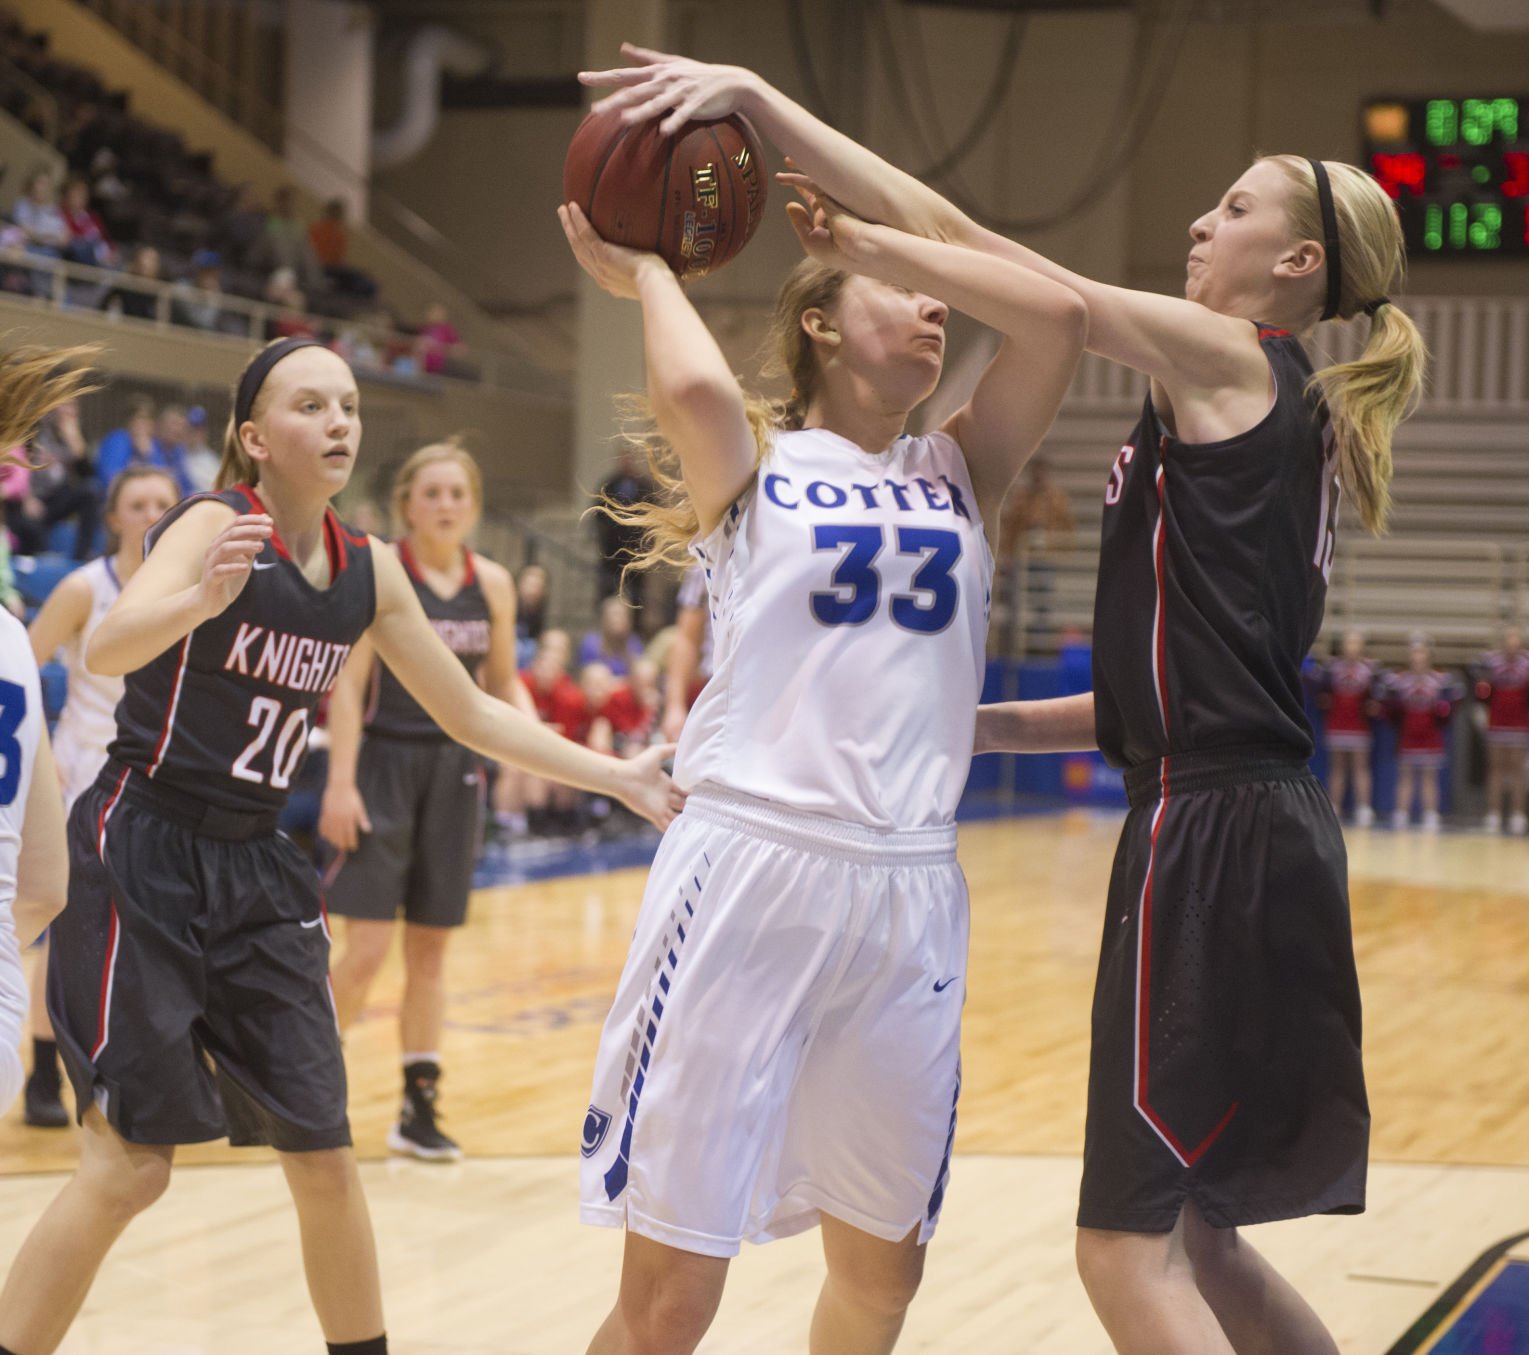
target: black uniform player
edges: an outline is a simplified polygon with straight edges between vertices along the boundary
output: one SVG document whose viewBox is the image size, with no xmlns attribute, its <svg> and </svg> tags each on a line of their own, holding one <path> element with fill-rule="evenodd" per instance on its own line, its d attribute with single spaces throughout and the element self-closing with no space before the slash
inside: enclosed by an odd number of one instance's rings
<svg viewBox="0 0 1529 1355">
<path fill-rule="evenodd" d="M 344 1070 L 327 977 L 328 938 L 316 876 L 274 825 L 306 747 L 313 707 L 363 633 L 460 738 L 492 755 L 629 796 L 659 820 L 669 816 L 672 792 L 657 767 L 618 763 L 569 746 L 479 691 L 432 633 L 392 551 L 344 528 L 327 504 L 349 479 L 361 437 L 357 391 L 348 365 L 312 340 L 282 340 L 259 352 L 239 381 L 220 476 L 227 490 L 188 501 L 153 534 L 148 556 L 91 638 L 85 659 L 95 672 L 128 675 L 108 770 L 70 811 L 70 900 L 54 931 L 48 1004 L 82 1118 L 81 1165 L 25 1241 L 0 1296 L 0 1348 L 39 1355 L 58 1346 L 114 1239 L 167 1185 L 175 1144 L 217 1137 L 276 1146 L 297 1207 L 309 1290 L 331 1351 L 375 1355 L 386 1351 L 375 1249 L 346 1122 Z"/>
<path fill-rule="evenodd" d="M 462 1151 L 437 1120 L 445 1001 L 444 964 L 447 941 L 465 920 L 483 813 L 483 763 L 473 751 L 453 742 L 365 643 L 354 653 L 338 681 L 329 706 L 330 764 L 319 829 L 340 851 L 325 878 L 329 910 L 346 918 L 343 952 L 331 971 L 341 1028 L 349 1028 L 391 946 L 397 913 L 404 911 L 404 988 L 399 1020 L 404 1084 L 400 1118 L 387 1137 L 391 1149 L 430 1160 L 455 1160 Z M 449 441 L 418 449 L 399 469 L 392 496 L 395 525 L 404 532 L 397 553 L 433 630 L 486 690 L 534 717 L 536 711 L 515 670 L 515 585 L 506 569 L 468 550 L 465 543 L 481 512 L 481 478 L 474 460 L 457 442 Z"/>
</svg>

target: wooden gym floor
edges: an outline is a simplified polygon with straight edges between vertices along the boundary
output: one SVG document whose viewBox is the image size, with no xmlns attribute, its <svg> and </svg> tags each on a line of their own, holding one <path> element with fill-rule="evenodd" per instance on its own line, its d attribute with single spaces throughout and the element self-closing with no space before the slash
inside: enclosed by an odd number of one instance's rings
<svg viewBox="0 0 1529 1355">
<path fill-rule="evenodd" d="M 348 1042 L 353 1122 L 378 1234 L 394 1355 L 565 1355 L 580 1352 L 615 1293 L 620 1235 L 577 1225 L 577 1142 L 597 1035 L 629 938 L 644 878 L 639 869 L 478 892 L 470 924 L 454 946 L 443 1102 L 448 1127 L 470 1154 L 456 1167 L 387 1160 L 382 1142 L 397 1100 L 396 1008 L 401 970 L 391 963 Z M 1365 1002 L 1367 1067 L 1374 1123 L 1369 1213 L 1357 1219 L 1309 1219 L 1252 1230 L 1254 1239 L 1322 1311 L 1347 1355 L 1382 1355 L 1490 1245 L 1529 1226 L 1529 842 L 1462 834 L 1429 837 L 1367 830 L 1349 836 L 1355 930 Z M 901 1350 L 1102 1355 L 1108 1350 L 1072 1270 L 1071 1246 L 1085 1088 L 1089 1003 L 1104 891 L 1120 817 L 1076 811 L 963 826 L 960 851 L 973 894 L 973 936 L 965 1029 L 965 1076 L 951 1192 Z M 302 1284 L 293 1214 L 270 1156 L 211 1147 L 187 1149 L 168 1197 L 134 1224 L 107 1262 L 63 1355 L 264 1355 L 322 1349 Z M 821 1271 L 815 1233 L 742 1253 L 705 1353 L 715 1355 L 800 1350 Z M 0 1265 L 6 1262 L 71 1164 L 73 1131 L 27 1130 L 17 1108 L 0 1125 Z"/>
</svg>

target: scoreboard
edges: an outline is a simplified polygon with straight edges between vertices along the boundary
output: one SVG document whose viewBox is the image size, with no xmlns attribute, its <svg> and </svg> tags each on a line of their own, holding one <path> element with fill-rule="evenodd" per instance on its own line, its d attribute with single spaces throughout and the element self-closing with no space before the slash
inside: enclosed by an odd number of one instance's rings
<svg viewBox="0 0 1529 1355">
<path fill-rule="evenodd" d="M 1529 95 L 1519 97 L 1439 98 L 1411 100 L 1373 99 L 1363 106 L 1364 164 L 1396 202 L 1410 259 L 1521 257 L 1529 255 L 1529 125 Z"/>
</svg>

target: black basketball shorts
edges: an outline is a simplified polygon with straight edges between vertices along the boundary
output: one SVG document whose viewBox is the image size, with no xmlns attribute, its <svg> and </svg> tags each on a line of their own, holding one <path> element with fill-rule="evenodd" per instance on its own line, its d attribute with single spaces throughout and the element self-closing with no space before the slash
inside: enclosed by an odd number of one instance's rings
<svg viewBox="0 0 1529 1355">
<path fill-rule="evenodd" d="M 1348 906 L 1346 851 L 1329 798 L 1302 763 L 1249 749 L 1228 754 L 1186 754 L 1126 772 L 1131 807 L 1115 857 L 1092 1015 L 1092 1047 L 1079 1227 L 1137 1232 L 1168 1231 L 1189 1198 L 1211 1225 L 1225 1227 L 1321 1213 L 1358 1213 L 1364 1206 L 1369 1117 L 1361 1060 L 1361 1015 Z"/>
<path fill-rule="evenodd" d="M 393 920 L 401 909 L 407 922 L 424 926 L 459 927 L 465 921 L 475 862 L 480 847 L 484 799 L 483 760 L 471 750 L 446 740 L 405 740 L 368 736 L 361 747 L 356 779 L 373 831 L 361 835 L 357 851 L 335 857 L 324 876 L 326 903 L 331 913 L 366 920 Z"/>
<path fill-rule="evenodd" d="M 328 976 L 329 942 L 316 872 L 293 844 L 274 830 L 274 815 L 238 815 L 211 810 L 188 796 L 167 792 L 110 761 L 99 780 L 75 802 L 69 817 L 70 878 L 67 907 L 53 925 L 47 1003 L 80 1112 L 94 1103 L 123 1138 L 143 1144 L 191 1143 L 226 1137 L 236 1146 L 267 1144 L 288 1152 L 349 1146 L 345 1070 Z"/>
</svg>

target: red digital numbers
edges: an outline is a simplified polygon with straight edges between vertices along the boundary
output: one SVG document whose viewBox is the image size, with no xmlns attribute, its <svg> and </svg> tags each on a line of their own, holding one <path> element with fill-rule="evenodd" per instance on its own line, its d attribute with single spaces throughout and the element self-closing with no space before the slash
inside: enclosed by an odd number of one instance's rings
<svg viewBox="0 0 1529 1355">
<path fill-rule="evenodd" d="M 1421 195 L 1424 188 L 1426 165 L 1424 155 L 1417 153 L 1376 153 L 1371 156 L 1374 176 L 1392 199 L 1400 199 L 1404 187 L 1414 196 Z"/>
<path fill-rule="evenodd" d="M 1529 197 L 1529 152 L 1519 151 L 1506 151 L 1503 156 L 1504 162 L 1508 177 L 1502 186 L 1502 193 L 1508 197 Z"/>
</svg>

